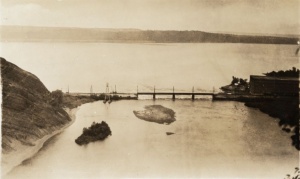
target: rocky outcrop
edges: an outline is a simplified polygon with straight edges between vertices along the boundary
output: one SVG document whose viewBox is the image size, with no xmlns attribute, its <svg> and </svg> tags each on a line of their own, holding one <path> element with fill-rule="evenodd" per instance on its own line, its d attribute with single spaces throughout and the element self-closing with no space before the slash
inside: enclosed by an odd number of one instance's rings
<svg viewBox="0 0 300 179">
<path fill-rule="evenodd" d="M 74 141 L 79 145 L 84 145 L 89 143 L 90 142 L 98 141 L 99 140 L 103 140 L 109 136 L 110 135 L 112 135 L 110 128 L 106 122 L 102 121 L 101 123 L 95 123 L 95 122 L 88 128 L 84 128 L 83 131 L 82 135 L 81 135 Z"/>
<path fill-rule="evenodd" d="M 12 153 L 22 146 L 34 146 L 36 141 L 53 132 L 63 127 L 71 121 L 71 120 L 67 113 L 59 106 L 54 106 L 51 103 L 52 99 L 51 94 L 39 79 L 34 75 L 5 60 L 4 58 L 1 58 L 1 67 L 2 89 L 2 154 Z"/>
<path fill-rule="evenodd" d="M 141 111 L 133 111 L 134 115 L 140 119 L 151 122 L 155 122 L 161 124 L 165 124 L 163 123 L 169 124 L 175 121 L 175 113 L 173 110 L 160 105 L 147 105 L 149 106 L 145 106 L 145 110 Z"/>
</svg>

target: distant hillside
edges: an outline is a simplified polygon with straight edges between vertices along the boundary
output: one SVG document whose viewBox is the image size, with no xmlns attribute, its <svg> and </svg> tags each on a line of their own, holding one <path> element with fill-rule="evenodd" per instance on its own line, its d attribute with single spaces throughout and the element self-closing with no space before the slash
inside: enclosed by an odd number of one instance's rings
<svg viewBox="0 0 300 179">
<path fill-rule="evenodd" d="M 16 150 L 21 146 L 34 146 L 35 141 L 52 132 L 59 129 L 71 121 L 70 117 L 68 115 L 61 107 L 51 104 L 52 99 L 50 93 L 39 79 L 34 75 L 21 69 L 17 66 L 9 62 L 2 58 L 1 59 L 2 96 L 2 153 L 5 154 Z"/>
<path fill-rule="evenodd" d="M 1 36 L 0 41 L 28 41 L 32 42 L 37 41 L 60 42 L 113 42 L 136 43 L 142 42 L 155 43 L 252 43 L 275 44 L 297 44 L 299 38 L 295 37 L 261 36 L 255 35 L 240 35 L 217 33 L 211 33 L 199 31 L 173 31 L 169 30 L 165 31 L 153 30 L 124 29 L 109 29 L 87 28 L 70 28 L 48 27 L 33 27 L 11 26 L 1 26 L 0 32 Z"/>
</svg>

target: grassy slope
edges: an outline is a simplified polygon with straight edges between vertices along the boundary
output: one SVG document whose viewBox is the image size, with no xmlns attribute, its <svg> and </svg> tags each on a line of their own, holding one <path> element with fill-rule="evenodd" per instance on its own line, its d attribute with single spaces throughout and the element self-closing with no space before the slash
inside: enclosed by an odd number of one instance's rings
<svg viewBox="0 0 300 179">
<path fill-rule="evenodd" d="M 51 98 L 50 93 L 39 79 L 34 75 L 1 58 L 2 96 L 3 94 L 2 113 L 2 153 L 8 153 L 17 149 L 18 144 L 32 146 L 35 141 L 52 132 L 61 128 L 71 121 L 71 120 L 67 113 L 60 107 L 55 107 L 50 104 Z"/>
</svg>

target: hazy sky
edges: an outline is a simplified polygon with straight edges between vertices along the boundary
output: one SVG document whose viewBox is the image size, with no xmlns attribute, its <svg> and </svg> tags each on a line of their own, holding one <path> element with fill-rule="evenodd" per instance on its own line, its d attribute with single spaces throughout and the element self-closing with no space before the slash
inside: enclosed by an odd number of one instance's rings
<svg viewBox="0 0 300 179">
<path fill-rule="evenodd" d="M 163 29 L 188 30 L 199 30 L 217 32 L 267 33 L 278 34 L 300 34 L 300 14 L 300 0 L 1 0 L 1 24 L 6 25 L 19 25 L 52 26 L 84 27 L 115 28 Z"/>
</svg>

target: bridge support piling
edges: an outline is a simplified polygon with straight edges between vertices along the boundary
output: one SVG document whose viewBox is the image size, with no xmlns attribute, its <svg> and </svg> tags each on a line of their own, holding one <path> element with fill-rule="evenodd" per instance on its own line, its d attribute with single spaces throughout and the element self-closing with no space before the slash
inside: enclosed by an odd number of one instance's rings
<svg viewBox="0 0 300 179">
<path fill-rule="evenodd" d="M 155 85 L 154 87 L 153 99 L 154 101 L 156 97 L 155 90 Z"/>
<path fill-rule="evenodd" d="M 194 92 L 194 87 L 193 85 L 192 92 L 192 99 L 194 102 L 195 97 Z"/>
<path fill-rule="evenodd" d="M 172 98 L 173 102 L 175 99 L 175 95 L 174 90 L 175 92 L 174 87 L 173 85 L 173 91 Z"/>
</svg>

